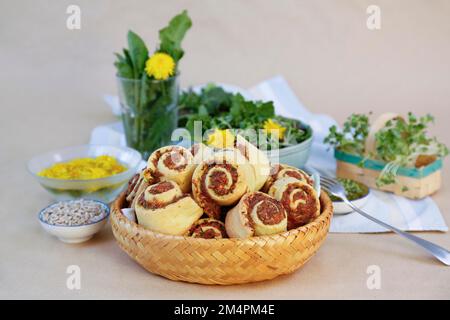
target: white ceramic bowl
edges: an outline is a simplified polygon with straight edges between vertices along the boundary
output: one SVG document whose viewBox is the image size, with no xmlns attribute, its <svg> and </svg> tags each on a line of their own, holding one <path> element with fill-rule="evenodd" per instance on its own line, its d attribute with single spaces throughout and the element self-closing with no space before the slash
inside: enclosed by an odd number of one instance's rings
<svg viewBox="0 0 450 320">
<path fill-rule="evenodd" d="M 342 215 L 350 213 L 354 211 L 354 210 L 342 201 L 333 201 L 334 214 L 337 215 Z M 371 192 L 369 188 L 368 194 L 365 196 L 356 200 L 351 201 L 353 204 L 359 208 L 363 208 L 367 203 L 371 196 Z"/>
<path fill-rule="evenodd" d="M 43 229 L 50 234 L 57 237 L 60 240 L 66 243 L 81 243 L 86 241 L 90 239 L 98 232 L 104 227 L 110 214 L 110 209 L 106 204 L 99 201 L 95 201 L 101 204 L 105 208 L 107 213 L 101 220 L 87 224 L 71 226 L 56 225 L 50 224 L 42 219 L 42 215 L 45 210 L 55 204 L 55 203 L 43 209 L 39 212 L 38 217 L 40 223 Z"/>
</svg>

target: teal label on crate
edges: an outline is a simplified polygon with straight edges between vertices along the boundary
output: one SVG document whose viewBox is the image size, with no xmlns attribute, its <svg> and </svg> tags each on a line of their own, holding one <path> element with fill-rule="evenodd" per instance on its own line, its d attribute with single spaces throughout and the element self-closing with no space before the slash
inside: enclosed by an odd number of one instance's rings
<svg viewBox="0 0 450 320">
<path fill-rule="evenodd" d="M 338 150 L 335 150 L 335 158 L 341 161 L 357 165 L 362 165 L 363 168 L 379 171 L 383 169 L 386 163 L 378 160 L 368 159 L 364 159 L 363 157 L 355 155 L 342 152 Z M 432 163 L 424 167 L 418 168 L 414 168 L 402 167 L 397 171 L 398 175 L 410 177 L 415 178 L 422 178 L 427 176 L 442 168 L 442 159 L 439 158 Z"/>
</svg>

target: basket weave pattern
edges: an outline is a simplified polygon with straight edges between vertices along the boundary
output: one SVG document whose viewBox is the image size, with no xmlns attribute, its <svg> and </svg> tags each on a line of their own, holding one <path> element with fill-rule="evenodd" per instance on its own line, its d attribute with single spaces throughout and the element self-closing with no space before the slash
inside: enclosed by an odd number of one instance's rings
<svg viewBox="0 0 450 320">
<path fill-rule="evenodd" d="M 333 211 L 332 204 L 328 196 L 323 191 L 320 198 L 322 213 L 316 220 L 302 227 L 281 234 L 245 239 L 202 239 L 186 237 L 165 235 L 147 230 L 124 217 L 120 210 L 125 202 L 125 194 L 121 195 L 114 203 L 112 208 L 111 221 L 113 233 L 120 247 L 132 258 L 149 271 L 173 280 L 205 284 L 215 284 L 226 285 L 260 281 L 274 278 L 279 275 L 293 272 L 309 260 L 319 248 L 327 235 Z"/>
</svg>

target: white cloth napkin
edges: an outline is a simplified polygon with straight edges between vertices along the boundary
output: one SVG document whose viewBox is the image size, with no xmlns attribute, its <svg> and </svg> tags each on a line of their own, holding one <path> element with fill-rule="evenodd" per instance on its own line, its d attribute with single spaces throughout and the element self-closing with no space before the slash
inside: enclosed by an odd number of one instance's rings
<svg viewBox="0 0 450 320">
<path fill-rule="evenodd" d="M 303 105 L 295 95 L 283 77 L 277 76 L 246 90 L 242 90 L 246 95 L 257 99 L 274 101 L 277 114 L 292 118 L 296 118 L 308 123 L 314 130 L 314 139 L 310 158 L 307 164 L 333 175 L 335 171 L 336 163 L 331 150 L 322 142 L 327 133 L 330 126 L 337 123 L 332 118 L 326 115 L 312 113 Z M 449 231 L 438 207 L 430 197 L 419 200 L 411 200 L 392 194 L 375 190 L 372 190 L 372 195 L 364 210 L 377 218 L 406 231 Z M 340 233 L 370 233 L 387 232 L 386 229 L 368 220 L 356 213 L 352 213 L 345 215 L 334 215 L 329 232 Z M 120 121 L 95 128 L 91 135 L 91 144 L 101 144 L 125 145 L 123 130 Z M 115 112 L 120 109 L 117 97 L 105 95 L 105 100 Z"/>
</svg>

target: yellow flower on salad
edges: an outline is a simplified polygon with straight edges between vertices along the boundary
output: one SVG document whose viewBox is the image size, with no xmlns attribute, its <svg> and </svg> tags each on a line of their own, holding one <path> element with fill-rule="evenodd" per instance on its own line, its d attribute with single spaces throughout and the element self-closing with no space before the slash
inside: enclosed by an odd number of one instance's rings
<svg viewBox="0 0 450 320">
<path fill-rule="evenodd" d="M 228 129 L 221 130 L 219 129 L 215 129 L 212 133 L 208 135 L 207 144 L 210 146 L 218 148 L 227 148 L 232 147 L 234 146 L 235 138 L 234 134 Z"/>
<path fill-rule="evenodd" d="M 276 122 L 272 119 L 269 119 L 264 122 L 263 127 L 264 131 L 268 134 L 272 135 L 273 134 L 277 134 L 280 141 L 284 139 L 284 134 L 286 130 L 286 128 L 282 126 L 278 123 Z"/>
<path fill-rule="evenodd" d="M 153 76 L 156 80 L 164 80 L 168 78 L 174 74 L 175 67 L 175 63 L 172 57 L 165 53 L 156 53 L 146 61 L 145 70 L 148 76 Z"/>
</svg>

